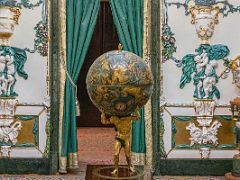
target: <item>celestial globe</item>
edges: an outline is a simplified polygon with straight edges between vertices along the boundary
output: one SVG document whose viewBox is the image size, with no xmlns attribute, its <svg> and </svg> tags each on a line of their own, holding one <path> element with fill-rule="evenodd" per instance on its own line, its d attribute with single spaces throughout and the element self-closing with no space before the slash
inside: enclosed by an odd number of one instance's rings
<svg viewBox="0 0 240 180">
<path fill-rule="evenodd" d="M 146 104 L 151 95 L 153 87 L 153 77 L 150 69 L 148 65 L 138 56 L 130 52 L 126 51 L 118 50 L 114 50 L 106 53 L 97 58 L 89 69 L 86 80 L 87 88 L 88 93 L 91 100 L 96 107 L 105 111 L 108 115 L 125 116 L 129 115 L 137 109 L 140 108 Z"/>
</svg>

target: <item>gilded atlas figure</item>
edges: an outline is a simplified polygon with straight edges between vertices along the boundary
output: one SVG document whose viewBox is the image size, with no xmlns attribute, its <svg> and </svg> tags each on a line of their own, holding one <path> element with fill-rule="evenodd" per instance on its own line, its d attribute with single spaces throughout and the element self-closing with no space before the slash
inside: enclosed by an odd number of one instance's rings
<svg viewBox="0 0 240 180">
<path fill-rule="evenodd" d="M 118 174 L 118 170 L 119 156 L 121 149 L 124 148 L 126 160 L 128 165 L 128 168 L 130 172 L 135 172 L 133 165 L 132 167 L 131 158 L 131 130 L 132 120 L 138 120 L 140 119 L 140 115 L 138 110 L 134 111 L 136 112 L 129 115 L 123 116 L 111 116 L 110 118 L 106 118 L 106 116 L 104 110 L 100 110 L 101 112 L 101 120 L 102 124 L 113 124 L 115 127 L 116 132 L 114 149 L 115 153 L 114 154 L 114 164 L 115 168 L 112 172 L 113 175 L 117 175 Z M 122 110 L 123 110 L 125 106 L 123 102 L 123 105 L 119 104 L 119 108 Z"/>
<path fill-rule="evenodd" d="M 132 120 L 140 120 L 139 109 L 146 104 L 152 93 L 153 79 L 151 71 L 148 65 L 138 56 L 130 52 L 121 50 L 121 46 L 119 46 L 119 50 L 111 51 L 104 54 L 97 58 L 90 68 L 87 75 L 86 82 L 89 96 L 93 103 L 101 112 L 101 122 L 104 124 L 113 124 L 116 129 L 116 133 L 114 151 L 114 160 L 115 168 L 112 172 L 112 175 L 118 175 L 118 170 L 119 154 L 121 149 L 124 148 L 129 171 L 134 172 L 135 171 L 131 163 L 131 155 L 130 150 L 131 144 Z M 106 117 L 106 114 L 110 115 L 110 119 Z"/>
</svg>

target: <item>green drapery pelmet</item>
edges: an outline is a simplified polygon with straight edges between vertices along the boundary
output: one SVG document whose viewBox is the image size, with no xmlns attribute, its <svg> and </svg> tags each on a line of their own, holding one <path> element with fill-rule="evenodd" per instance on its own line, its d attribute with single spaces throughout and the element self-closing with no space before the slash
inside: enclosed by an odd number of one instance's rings
<svg viewBox="0 0 240 180">
<path fill-rule="evenodd" d="M 143 21 L 144 1 L 142 0 L 110 0 L 110 4 L 113 16 L 114 23 L 116 26 L 119 38 L 124 50 L 130 51 L 142 57 L 143 53 Z M 142 108 L 141 113 L 141 120 L 138 122 L 133 122 L 132 131 L 132 152 L 141 153 L 146 153 L 145 135 L 144 116 L 144 112 Z"/>
<path fill-rule="evenodd" d="M 75 106 L 76 100 L 76 85 L 80 70 L 83 64 L 91 39 L 93 33 L 97 18 L 100 5 L 100 1 L 92 0 L 66 0 L 66 10 L 67 32 L 67 62 L 66 66 L 67 72 L 65 87 L 64 106 L 63 118 L 62 133 L 62 146 L 61 157 L 68 157 L 70 154 L 77 153 L 78 149 L 77 140 L 76 115 L 76 110 Z M 68 164 L 72 168 L 76 168 L 69 164 Z"/>
</svg>

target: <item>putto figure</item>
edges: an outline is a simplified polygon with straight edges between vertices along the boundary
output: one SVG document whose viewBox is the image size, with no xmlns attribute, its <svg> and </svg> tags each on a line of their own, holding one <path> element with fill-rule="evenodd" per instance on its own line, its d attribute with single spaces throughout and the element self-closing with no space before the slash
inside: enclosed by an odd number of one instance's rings
<svg viewBox="0 0 240 180">
<path fill-rule="evenodd" d="M 137 110 L 133 113 L 129 115 L 125 116 L 111 116 L 110 118 L 106 118 L 105 112 L 103 110 L 99 110 L 101 111 L 101 120 L 102 124 L 112 124 L 115 126 L 116 132 L 114 149 L 115 153 L 114 154 L 114 164 L 115 168 L 112 172 L 113 175 L 117 175 L 118 173 L 119 153 L 120 155 L 121 148 L 124 148 L 125 152 L 126 160 L 128 164 L 128 168 L 130 172 L 135 172 L 133 165 L 132 167 L 131 158 L 130 148 L 131 146 L 131 135 L 132 121 L 134 120 L 138 120 L 140 119 L 140 115 L 138 111 Z"/>
</svg>

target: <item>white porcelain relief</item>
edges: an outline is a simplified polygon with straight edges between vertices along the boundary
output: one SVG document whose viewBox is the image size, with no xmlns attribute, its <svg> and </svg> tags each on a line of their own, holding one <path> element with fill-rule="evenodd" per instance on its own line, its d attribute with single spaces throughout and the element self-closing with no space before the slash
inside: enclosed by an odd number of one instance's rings
<svg viewBox="0 0 240 180">
<path fill-rule="evenodd" d="M 211 118 L 214 114 L 215 102 L 214 100 L 202 99 L 203 100 L 199 99 L 196 99 L 193 103 L 193 104 L 195 108 L 196 115 L 200 117 L 201 116 L 211 116 Z"/>
<path fill-rule="evenodd" d="M 13 99 L 5 98 L 1 98 L 0 101 L 0 143 L 7 144 L 9 144 L 7 146 L 5 145 L 1 146 L 0 152 L 1 150 L 2 157 L 6 157 L 10 152 L 10 148 L 6 148 L 17 143 L 17 138 L 22 127 L 22 126 L 21 122 L 17 122 L 13 123 L 14 122 L 15 110 L 17 103 L 18 103 L 16 99 L 12 98 Z"/>
<path fill-rule="evenodd" d="M 190 123 L 186 128 L 186 130 L 190 131 L 190 136 L 189 140 L 191 141 L 190 145 L 192 146 L 197 145 L 206 145 L 210 144 L 215 146 L 218 145 L 218 139 L 217 134 L 218 136 L 218 130 L 222 125 L 219 121 L 215 120 L 217 121 L 212 122 L 213 118 L 215 105 L 215 101 L 210 99 L 196 99 L 193 104 L 194 105 L 197 118 L 198 126 L 200 127 L 197 127 L 195 123 Z M 208 158 L 210 154 L 210 149 L 206 150 L 207 147 L 202 147 L 198 150 L 201 156 L 201 158 Z"/>
<path fill-rule="evenodd" d="M 216 145 L 214 146 L 218 145 L 218 140 L 217 135 L 218 129 L 222 126 L 220 122 L 216 121 L 214 121 L 212 125 L 209 127 L 201 127 L 203 128 L 195 127 L 197 126 L 193 123 L 191 123 L 185 128 L 190 131 L 190 135 L 191 137 L 190 139 L 191 143 L 190 145 L 192 146 L 196 144 L 196 145 L 200 145 L 205 144 L 203 145 L 209 144 Z"/>
<path fill-rule="evenodd" d="M 0 96 L 5 95 L 10 96 L 11 94 L 11 87 L 12 89 L 15 82 L 15 77 L 16 69 L 14 63 L 14 56 L 7 55 L 5 56 L 1 55 L 0 57 L 0 91 Z M 5 74 L 6 71 L 6 76 Z M 0 53 L 1 54 L 1 51 Z"/>
</svg>

